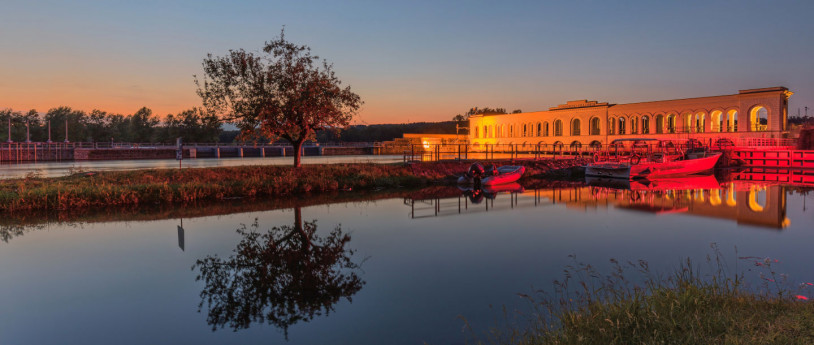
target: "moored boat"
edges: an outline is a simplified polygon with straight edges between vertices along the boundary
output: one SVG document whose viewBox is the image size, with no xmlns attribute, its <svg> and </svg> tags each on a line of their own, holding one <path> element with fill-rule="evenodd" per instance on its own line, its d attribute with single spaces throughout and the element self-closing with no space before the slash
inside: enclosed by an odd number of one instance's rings
<svg viewBox="0 0 814 345">
<path fill-rule="evenodd" d="M 636 146 L 643 143 L 642 139 L 633 140 L 633 144 L 627 156 L 621 156 L 617 155 L 613 157 L 608 156 L 608 159 L 596 159 L 593 163 L 586 165 L 585 176 L 626 179 L 657 178 L 680 176 L 703 173 L 711 171 L 722 154 L 703 151 L 694 151 L 690 153 L 678 152 L 671 154 L 662 152 L 650 153 L 650 147 L 646 145 Z M 616 140 L 612 145 L 624 141 Z M 648 150 L 644 153 L 639 147 Z M 597 154 L 597 158 L 602 157 Z"/>
<path fill-rule="evenodd" d="M 459 184 L 480 184 L 485 186 L 505 184 L 515 182 L 521 177 L 525 171 L 525 166 L 509 166 L 493 167 L 490 169 L 485 169 L 478 163 L 474 163 L 466 173 L 457 180 Z"/>
<path fill-rule="evenodd" d="M 701 157 L 696 158 L 676 157 L 664 157 L 660 159 L 651 160 L 651 159 L 632 158 L 627 161 L 613 162 L 596 162 L 586 165 L 585 176 L 592 176 L 613 178 L 632 179 L 648 178 L 649 179 L 673 176 L 678 176 L 696 174 L 711 171 L 714 167 L 722 153 L 712 153 Z"/>
</svg>

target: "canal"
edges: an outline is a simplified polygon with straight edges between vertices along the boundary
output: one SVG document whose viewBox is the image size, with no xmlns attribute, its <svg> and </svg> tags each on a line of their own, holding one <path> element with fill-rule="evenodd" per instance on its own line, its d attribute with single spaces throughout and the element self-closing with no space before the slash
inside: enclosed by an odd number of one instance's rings
<svg viewBox="0 0 814 345">
<path fill-rule="evenodd" d="M 790 286 L 813 281 L 814 195 L 807 188 L 751 182 L 699 179 L 618 185 L 565 182 L 544 188 L 525 188 L 516 184 L 498 190 L 466 191 L 446 187 L 355 197 L 340 194 L 320 201 L 290 200 L 284 205 L 252 201 L 174 209 L 104 211 L 86 214 L 9 215 L 0 222 L 0 270 L 3 274 L 0 292 L 0 344 L 180 344 L 460 344 L 504 322 L 504 308 L 511 316 L 531 311 L 530 301 L 519 296 L 551 288 L 553 279 L 563 279 L 563 268 L 579 260 L 609 274 L 611 257 L 623 262 L 646 260 L 654 273 L 669 273 L 688 257 L 704 268 L 714 242 L 732 269 L 736 267 L 757 287 L 761 282 L 760 273 L 745 256 L 778 259 L 772 269 L 787 276 Z"/>
<path fill-rule="evenodd" d="M 65 176 L 75 172 L 86 171 L 116 171 L 146 169 L 179 169 L 179 162 L 175 160 L 161 159 L 153 160 L 123 160 L 47 162 L 11 164 L 7 163 L 0 164 L 0 179 L 21 178 L 31 174 L 41 177 L 54 177 Z M 186 159 L 181 161 L 181 167 L 186 168 L 198 168 L 255 165 L 293 165 L 293 157 L 246 157 L 242 158 L 222 158 L 218 159 L 212 158 Z M 394 163 L 403 161 L 403 156 L 385 155 L 349 155 L 345 156 L 302 156 L 302 164 L 366 163 Z"/>
</svg>

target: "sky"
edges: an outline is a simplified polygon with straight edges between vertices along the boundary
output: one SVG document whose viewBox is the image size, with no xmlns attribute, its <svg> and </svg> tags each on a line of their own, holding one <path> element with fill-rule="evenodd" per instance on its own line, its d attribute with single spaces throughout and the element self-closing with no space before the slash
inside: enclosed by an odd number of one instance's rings
<svg viewBox="0 0 814 345">
<path fill-rule="evenodd" d="M 264 43 L 277 37 L 284 25 L 287 40 L 312 47 L 312 52 L 332 63 L 339 78 L 365 101 L 354 123 L 366 124 L 444 121 L 475 106 L 538 111 L 572 100 L 585 99 L 617 104 L 737 93 L 739 89 L 785 86 L 795 93 L 790 100 L 789 115 L 814 111 L 814 1 L 437 1 L 171 1 L 76 0 L 70 1 L 0 0 L 0 108 L 46 111 L 57 106 L 131 114 L 145 105 L 161 117 L 200 105 L 193 76 L 202 74 L 201 63 L 208 53 L 222 57 L 232 48 L 259 52 Z"/>
</svg>

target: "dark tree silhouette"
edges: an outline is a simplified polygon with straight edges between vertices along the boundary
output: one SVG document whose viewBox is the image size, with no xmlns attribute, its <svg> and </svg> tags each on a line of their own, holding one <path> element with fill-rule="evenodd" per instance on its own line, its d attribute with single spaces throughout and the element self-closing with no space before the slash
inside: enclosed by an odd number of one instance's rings
<svg viewBox="0 0 814 345">
<path fill-rule="evenodd" d="M 316 221 L 302 223 L 300 209 L 295 207 L 295 226 L 275 227 L 266 232 L 258 232 L 257 219 L 249 228 L 245 224 L 236 231 L 244 237 L 229 258 L 211 256 L 198 260 L 193 268 L 201 271 L 196 279 L 205 281 L 205 287 L 200 294 L 202 299 L 198 310 L 208 305 L 208 322 L 214 331 L 227 326 L 235 331 L 248 328 L 254 323 L 268 323 L 283 329 L 287 337 L 288 327 L 300 321 L 308 321 L 319 315 L 328 314 L 342 297 L 349 300 L 365 284 L 355 272 L 360 267 L 352 261 L 353 250 L 345 248 L 351 237 L 337 227 L 324 238 L 316 235 L 317 228 Z"/>
<path fill-rule="evenodd" d="M 195 82 L 205 107 L 233 122 L 247 135 L 256 132 L 272 141 L 281 138 L 290 142 L 295 148 L 295 167 L 300 166 L 302 144 L 309 139 L 313 139 L 317 130 L 336 129 L 348 126 L 352 117 L 362 104 L 361 98 L 348 87 L 342 88 L 341 82 L 335 75 L 332 65 L 311 54 L 309 46 L 294 44 L 285 40 L 283 30 L 280 37 L 266 43 L 262 55 L 234 49 L 226 57 L 214 57 L 209 53 L 203 63 L 205 77 L 202 83 L 196 77 Z"/>
</svg>

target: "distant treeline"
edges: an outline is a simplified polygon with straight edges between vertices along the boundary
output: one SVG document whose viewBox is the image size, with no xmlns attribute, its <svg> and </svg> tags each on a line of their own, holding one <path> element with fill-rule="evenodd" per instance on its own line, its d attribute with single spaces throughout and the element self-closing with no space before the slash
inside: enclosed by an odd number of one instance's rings
<svg viewBox="0 0 814 345">
<path fill-rule="evenodd" d="M 410 133 L 425 134 L 429 133 L 436 134 L 456 134 L 456 121 L 445 121 L 443 122 L 425 122 L 402 124 L 357 125 L 349 127 L 338 132 L 330 131 L 321 131 L 317 133 L 317 140 L 320 142 L 374 142 L 389 141 L 397 138 L 401 138 L 404 133 Z"/>
<path fill-rule="evenodd" d="M 317 131 L 317 141 L 323 143 L 350 142 L 376 142 L 389 141 L 402 137 L 404 133 L 431 134 L 456 134 L 456 121 L 446 121 L 436 123 L 426 122 L 403 124 L 356 125 L 336 131 Z M 220 142 L 238 142 L 242 141 L 237 130 L 226 130 L 221 132 L 220 137 Z M 260 138 L 257 142 L 262 142 L 267 140 Z M 254 141 L 246 138 L 246 142 Z M 465 129 L 461 133 L 466 135 Z"/>
<path fill-rule="evenodd" d="M 814 125 L 814 117 L 809 116 L 805 115 L 807 116 L 792 116 L 788 117 L 788 122 L 789 124 L 798 125 Z"/>
<path fill-rule="evenodd" d="M 30 132 L 30 140 L 36 142 L 45 142 L 48 138 L 48 124 L 50 120 L 52 142 L 61 142 L 65 140 L 65 126 L 67 121 L 69 142 L 111 142 L 158 143 L 174 143 L 176 138 L 182 137 L 185 142 L 210 143 L 214 142 L 229 143 L 241 140 L 237 130 L 223 130 L 223 120 L 196 107 L 176 114 L 169 114 L 161 118 L 155 116 L 149 108 L 143 107 L 130 116 L 94 110 L 89 113 L 64 106 L 48 110 L 44 115 L 34 110 L 23 112 L 8 109 L 0 111 L 0 142 L 6 142 L 8 138 L 7 122 L 11 119 L 11 137 L 14 142 L 22 142 L 26 140 L 26 123 Z M 447 121 L 434 123 L 426 122 L 403 124 L 357 125 L 336 131 L 318 131 L 317 142 L 364 142 L 387 141 L 402 137 L 404 133 L 456 134 L 456 121 Z M 258 142 L 267 141 L 261 137 Z"/>
<path fill-rule="evenodd" d="M 11 139 L 16 142 L 26 141 L 26 124 L 30 133 L 30 141 L 43 142 L 49 139 L 48 126 L 50 120 L 51 141 L 60 142 L 65 140 L 66 132 L 65 127 L 67 123 L 67 140 L 74 142 L 106 142 L 173 143 L 177 137 L 183 137 L 186 142 L 217 142 L 221 131 L 222 122 L 218 117 L 196 108 L 183 111 L 177 114 L 169 114 L 160 120 L 149 108 L 144 107 L 130 115 L 113 114 L 98 110 L 94 110 L 89 113 L 67 107 L 59 107 L 48 110 L 43 116 L 33 109 L 26 113 L 8 109 L 0 111 L 0 141 L 4 142 L 8 140 L 8 121 L 11 120 Z"/>
</svg>

